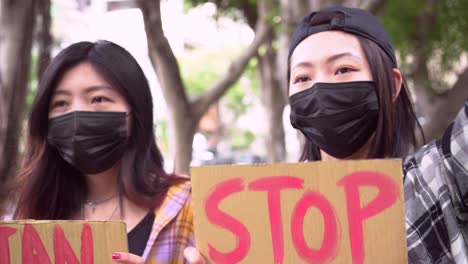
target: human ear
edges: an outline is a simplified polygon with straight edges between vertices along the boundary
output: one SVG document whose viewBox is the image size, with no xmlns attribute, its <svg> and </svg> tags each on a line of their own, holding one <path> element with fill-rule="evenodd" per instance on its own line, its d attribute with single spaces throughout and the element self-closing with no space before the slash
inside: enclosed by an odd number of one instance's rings
<svg viewBox="0 0 468 264">
<path fill-rule="evenodd" d="M 395 88 L 393 95 L 392 101 L 396 101 L 396 100 L 398 97 L 402 87 L 403 79 L 401 72 L 397 69 L 395 68 L 394 67 L 393 72 L 394 77 L 393 75 L 395 85 L 394 90 Z"/>
</svg>

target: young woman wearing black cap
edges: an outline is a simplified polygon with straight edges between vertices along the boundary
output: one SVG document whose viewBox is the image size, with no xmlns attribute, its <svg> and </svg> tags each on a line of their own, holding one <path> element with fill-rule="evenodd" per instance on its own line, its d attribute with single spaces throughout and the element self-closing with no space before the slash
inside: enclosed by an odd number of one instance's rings
<svg viewBox="0 0 468 264">
<path fill-rule="evenodd" d="M 291 107 L 291 124 L 306 136 L 307 140 L 301 160 L 319 160 L 405 157 L 416 142 L 415 129 L 420 128 L 413 111 L 409 93 L 397 64 L 391 41 L 385 29 L 376 18 L 363 10 L 343 7 L 331 7 L 305 17 L 295 33 L 290 46 L 289 59 L 289 99 Z M 467 233 L 465 226 L 467 221 L 468 181 L 468 104 L 464 104 L 466 109 L 461 111 L 442 139 L 425 146 L 414 155 L 407 158 L 404 165 L 405 176 L 404 180 L 408 257 L 409 263 L 466 263 L 468 258 Z"/>
<path fill-rule="evenodd" d="M 408 89 L 399 70 L 391 41 L 385 29 L 376 18 L 364 10 L 344 7 L 330 7 L 306 16 L 298 27 L 291 41 L 288 60 L 288 84 L 292 126 L 300 130 L 307 139 L 300 161 L 344 159 L 389 158 L 404 158 L 416 144 L 415 130 L 420 128 L 414 113 Z M 408 249 L 408 259 L 410 263 L 466 263 L 468 254 L 467 245 L 468 234 L 465 227 L 468 220 L 468 191 L 462 186 L 468 186 L 468 102 L 447 131 L 443 139 L 426 146 L 406 160 L 404 184 Z M 186 250 L 193 263 L 204 263 L 195 249 Z"/>
<path fill-rule="evenodd" d="M 316 160 L 400 157 L 404 157 L 416 142 L 415 129 L 418 124 L 413 110 L 409 93 L 397 65 L 391 42 L 385 30 L 378 20 L 363 10 L 340 7 L 331 7 L 305 17 L 297 29 L 291 42 L 288 60 L 289 66 L 288 78 L 289 88 L 289 99 L 291 107 L 291 124 L 305 135 L 307 139 L 301 160 Z"/>
</svg>

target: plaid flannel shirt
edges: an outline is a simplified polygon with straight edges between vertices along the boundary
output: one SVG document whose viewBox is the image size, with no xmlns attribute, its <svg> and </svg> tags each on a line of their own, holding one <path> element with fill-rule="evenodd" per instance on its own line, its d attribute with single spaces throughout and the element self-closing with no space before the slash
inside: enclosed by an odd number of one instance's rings
<svg viewBox="0 0 468 264">
<path fill-rule="evenodd" d="M 404 185 L 408 255 L 408 263 L 468 263 L 468 132 L 468 99 L 455 119 L 446 131 L 442 138 L 427 145 L 405 160 L 404 169 L 405 174 Z"/>
<path fill-rule="evenodd" d="M 183 252 L 186 246 L 195 246 L 193 224 L 193 217 L 191 203 L 191 186 L 189 182 L 170 187 L 168 191 L 165 199 L 162 204 L 155 212 L 155 218 L 151 233 L 142 257 L 146 263 L 156 264 L 169 264 L 184 263 Z"/>
</svg>

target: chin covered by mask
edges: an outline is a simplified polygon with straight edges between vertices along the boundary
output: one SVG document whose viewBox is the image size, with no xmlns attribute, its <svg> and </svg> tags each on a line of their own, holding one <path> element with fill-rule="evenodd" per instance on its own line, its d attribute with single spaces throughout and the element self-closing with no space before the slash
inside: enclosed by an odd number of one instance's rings
<svg viewBox="0 0 468 264">
<path fill-rule="evenodd" d="M 358 151 L 369 139 L 376 129 L 379 114 L 379 106 L 375 82 L 371 81 L 357 81 L 353 82 L 329 83 L 316 83 L 311 88 L 293 95 L 289 99 L 291 107 L 290 121 L 293 127 L 300 130 L 310 141 L 328 154 L 336 158 L 344 158 L 349 156 Z"/>
<path fill-rule="evenodd" d="M 127 114 L 124 112 L 94 112 L 76 111 L 53 118 L 49 119 L 48 142 L 57 149 L 62 158 L 77 169 L 86 174 L 94 174 L 102 172 L 109 169 L 121 159 L 125 150 L 127 139 L 127 124 L 126 120 Z"/>
</svg>

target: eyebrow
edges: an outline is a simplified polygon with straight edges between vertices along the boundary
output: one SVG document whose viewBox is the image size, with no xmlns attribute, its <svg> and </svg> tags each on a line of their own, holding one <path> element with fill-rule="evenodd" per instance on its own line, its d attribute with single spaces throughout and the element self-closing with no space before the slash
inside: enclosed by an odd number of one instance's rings
<svg viewBox="0 0 468 264">
<path fill-rule="evenodd" d="M 53 92 L 53 96 L 64 95 L 70 96 L 71 94 L 69 91 L 65 90 L 56 90 Z"/>
<path fill-rule="evenodd" d="M 91 86 L 87 88 L 86 87 L 85 94 L 88 94 L 96 91 L 103 90 L 113 90 L 110 86 L 106 85 L 98 85 L 94 86 Z"/>
<path fill-rule="evenodd" d="M 343 52 L 345 53 L 341 53 L 333 55 L 328 58 L 327 58 L 326 62 L 329 63 L 337 60 L 344 57 L 350 57 L 354 59 L 361 60 L 361 58 L 360 57 L 353 54 L 349 52 Z"/>
<path fill-rule="evenodd" d="M 110 86 L 106 85 L 97 85 L 95 86 L 91 86 L 86 88 L 84 93 L 87 94 L 101 90 L 113 90 Z M 67 90 L 62 90 L 58 89 L 60 90 L 56 90 L 53 95 L 55 96 L 59 95 L 63 95 L 70 96 L 71 94 L 71 92 Z"/>
<path fill-rule="evenodd" d="M 313 68 L 314 66 L 314 64 L 310 62 L 306 61 L 301 61 L 303 62 L 300 62 L 294 65 L 291 69 L 300 68 Z"/>
<path fill-rule="evenodd" d="M 344 57 L 350 57 L 354 59 L 361 60 L 362 60 L 359 56 L 352 54 L 354 53 L 347 52 L 343 52 L 345 53 L 341 53 L 333 55 L 326 59 L 326 63 L 330 63 Z M 307 61 L 302 61 L 293 66 L 292 69 L 297 68 L 311 68 L 315 67 L 315 64 Z"/>
</svg>

